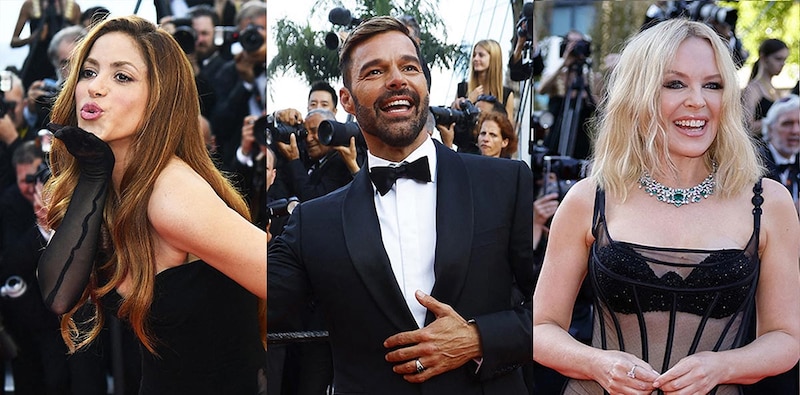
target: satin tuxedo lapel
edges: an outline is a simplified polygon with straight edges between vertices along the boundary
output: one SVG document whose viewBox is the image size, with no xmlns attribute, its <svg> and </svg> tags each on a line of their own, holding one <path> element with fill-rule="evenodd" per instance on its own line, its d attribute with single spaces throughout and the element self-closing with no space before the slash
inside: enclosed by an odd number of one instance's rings
<svg viewBox="0 0 800 395">
<path fill-rule="evenodd" d="M 416 321 L 407 306 L 392 270 L 388 256 L 383 246 L 380 227 L 377 218 L 373 196 L 374 192 L 367 169 L 363 169 L 355 177 L 350 187 L 342 207 L 342 220 L 347 249 L 355 269 L 374 300 L 381 306 L 384 313 L 391 322 L 401 331 L 405 331 L 417 329 Z"/>
<path fill-rule="evenodd" d="M 469 267 L 474 221 L 472 189 L 465 165 L 458 154 L 436 142 L 437 160 L 436 178 L 437 186 L 437 205 L 436 222 L 437 234 L 434 269 L 435 275 L 435 282 L 431 295 L 443 303 L 453 305 L 461 293 Z M 432 322 L 436 317 L 429 311 L 426 317 L 426 324 Z"/>
</svg>

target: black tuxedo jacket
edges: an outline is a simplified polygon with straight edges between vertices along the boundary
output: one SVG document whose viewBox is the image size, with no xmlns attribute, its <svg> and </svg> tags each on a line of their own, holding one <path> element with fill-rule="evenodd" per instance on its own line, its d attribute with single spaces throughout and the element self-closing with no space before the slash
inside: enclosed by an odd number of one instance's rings
<svg viewBox="0 0 800 395">
<path fill-rule="evenodd" d="M 532 262 L 532 172 L 523 162 L 457 154 L 437 143 L 437 242 L 435 254 L 435 283 L 431 295 L 451 306 L 466 319 L 475 319 L 481 337 L 483 364 L 477 375 L 472 362 L 418 385 L 405 382 L 385 359 L 384 339 L 398 333 L 417 329 L 417 325 L 404 300 L 382 243 L 374 202 L 374 190 L 367 171 L 359 171 L 352 183 L 326 196 L 303 203 L 293 213 L 283 235 L 274 240 L 268 255 L 268 328 L 292 327 L 292 321 L 301 314 L 307 295 L 312 294 L 324 312 L 333 352 L 335 394 L 527 394 L 519 364 L 532 360 L 532 324 L 531 301 L 534 284 Z M 435 319 L 429 311 L 426 325 Z"/>
<path fill-rule="evenodd" d="M 765 143 L 760 148 L 760 152 L 764 165 L 767 170 L 766 176 L 783 184 L 789 189 L 792 194 L 793 198 L 796 198 L 798 191 L 798 186 L 800 183 L 800 154 L 796 154 L 794 164 L 790 167 L 788 176 L 789 180 L 786 184 L 783 183 L 780 176 L 781 173 L 771 152 Z"/>
</svg>

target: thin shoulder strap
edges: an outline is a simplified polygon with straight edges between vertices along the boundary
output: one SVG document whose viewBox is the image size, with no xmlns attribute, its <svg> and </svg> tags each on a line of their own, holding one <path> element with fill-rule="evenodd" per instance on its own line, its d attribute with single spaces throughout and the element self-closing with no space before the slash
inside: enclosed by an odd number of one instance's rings
<svg viewBox="0 0 800 395">
<path fill-rule="evenodd" d="M 596 189 L 594 206 L 593 213 L 592 229 L 592 233 L 596 240 L 598 236 L 596 233 L 599 222 L 604 215 L 605 201 L 605 194 L 603 190 L 598 186 Z"/>
<path fill-rule="evenodd" d="M 754 195 L 751 200 L 753 206 L 754 225 L 755 241 L 755 251 L 758 251 L 759 245 L 760 222 L 762 211 L 761 205 L 763 204 L 764 200 L 762 194 L 763 190 L 762 183 L 762 179 L 759 179 L 753 188 Z"/>
</svg>

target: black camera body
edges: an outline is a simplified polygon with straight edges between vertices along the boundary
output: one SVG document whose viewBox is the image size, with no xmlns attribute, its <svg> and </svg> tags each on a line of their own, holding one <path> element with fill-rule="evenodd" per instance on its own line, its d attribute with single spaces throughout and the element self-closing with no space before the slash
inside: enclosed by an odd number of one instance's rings
<svg viewBox="0 0 800 395">
<path fill-rule="evenodd" d="M 197 34 L 193 27 L 191 18 L 173 18 L 170 22 L 175 28 L 172 34 L 173 37 L 185 54 L 190 54 L 194 53 Z"/>
<path fill-rule="evenodd" d="M 349 146 L 351 137 L 356 137 L 356 146 L 365 147 L 366 143 L 360 129 L 359 125 L 354 122 L 341 123 L 333 120 L 323 120 L 318 127 L 317 132 L 320 143 L 327 146 Z"/>
<path fill-rule="evenodd" d="M 523 4 L 523 9 L 516 25 L 516 32 L 517 36 L 521 38 L 524 37 L 526 41 L 533 42 L 533 2 Z"/>
<path fill-rule="evenodd" d="M 273 144 L 274 142 L 279 141 L 286 144 L 290 144 L 290 136 L 294 133 L 298 142 L 306 138 L 308 132 L 302 124 L 292 126 L 281 123 L 271 114 L 260 117 L 254 122 L 254 138 L 261 146 L 268 146 Z"/>
<path fill-rule="evenodd" d="M 257 51 L 265 42 L 264 38 L 259 31 L 259 27 L 255 25 L 251 24 L 240 31 L 235 27 L 227 26 L 219 26 L 215 27 L 214 40 L 214 45 L 219 47 L 228 46 L 233 43 L 238 42 L 246 52 L 252 53 Z"/>
<path fill-rule="evenodd" d="M 278 199 L 268 203 L 267 206 L 267 214 L 268 218 L 273 219 L 291 215 L 292 212 L 296 206 L 300 203 L 298 198 L 294 196 L 291 197 Z"/>
<path fill-rule="evenodd" d="M 591 55 L 591 42 L 582 39 L 576 43 L 569 54 L 575 57 L 580 58 L 589 58 Z M 564 58 L 568 41 L 565 37 L 561 43 L 559 51 L 559 56 Z"/>
<path fill-rule="evenodd" d="M 708 21 L 728 25 L 731 29 L 735 29 L 735 26 L 738 19 L 738 13 L 736 9 L 717 6 L 715 0 L 695 0 L 690 2 L 686 5 L 686 9 L 690 18 L 695 21 Z"/>
<path fill-rule="evenodd" d="M 473 103 L 468 100 L 465 100 L 460 103 L 458 110 L 443 106 L 436 107 L 432 106 L 430 108 L 431 113 L 433 113 L 436 124 L 446 126 L 455 123 L 457 126 L 471 130 L 476 125 L 480 111 Z"/>
<path fill-rule="evenodd" d="M 653 21 L 647 25 L 650 26 L 659 22 L 674 18 L 683 17 L 688 18 L 694 21 L 704 21 L 714 22 L 727 25 L 734 31 L 738 18 L 738 13 L 736 9 L 723 7 L 718 6 L 715 0 L 685 0 L 681 1 L 671 1 L 665 10 L 655 5 L 651 5 L 647 12 L 647 18 Z"/>
<path fill-rule="evenodd" d="M 51 171 L 47 163 L 43 161 L 37 168 L 35 173 L 26 175 L 25 182 L 29 184 L 34 184 L 38 183 L 45 184 L 51 175 Z"/>
<path fill-rule="evenodd" d="M 4 117 L 8 113 L 14 110 L 12 103 L 7 103 L 4 98 L 5 92 L 10 91 L 12 87 L 11 71 L 0 71 L 0 118 Z"/>
<path fill-rule="evenodd" d="M 542 195 L 553 193 L 558 193 L 558 200 L 561 201 L 571 187 L 581 179 L 585 178 L 587 171 L 587 161 L 565 156 L 544 156 L 543 161 L 544 170 L 543 175 L 543 184 Z"/>
</svg>

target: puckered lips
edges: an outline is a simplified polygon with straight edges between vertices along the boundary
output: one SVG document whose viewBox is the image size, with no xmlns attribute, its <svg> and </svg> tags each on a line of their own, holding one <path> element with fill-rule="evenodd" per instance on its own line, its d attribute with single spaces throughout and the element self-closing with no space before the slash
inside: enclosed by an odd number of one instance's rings
<svg viewBox="0 0 800 395">
<path fill-rule="evenodd" d="M 379 107 L 382 112 L 393 118 L 396 117 L 405 117 L 413 115 L 413 110 L 415 106 L 415 102 L 410 96 L 393 96 L 383 101 L 382 101 Z"/>
<path fill-rule="evenodd" d="M 89 121 L 98 119 L 102 115 L 104 111 L 101 107 L 94 103 L 87 103 L 82 106 L 80 111 L 80 115 L 83 120 L 87 120 Z"/>
<path fill-rule="evenodd" d="M 705 130 L 708 123 L 708 119 L 704 117 L 698 117 L 682 117 L 674 121 L 673 124 L 685 134 L 692 136 L 697 135 L 701 135 Z"/>
</svg>

